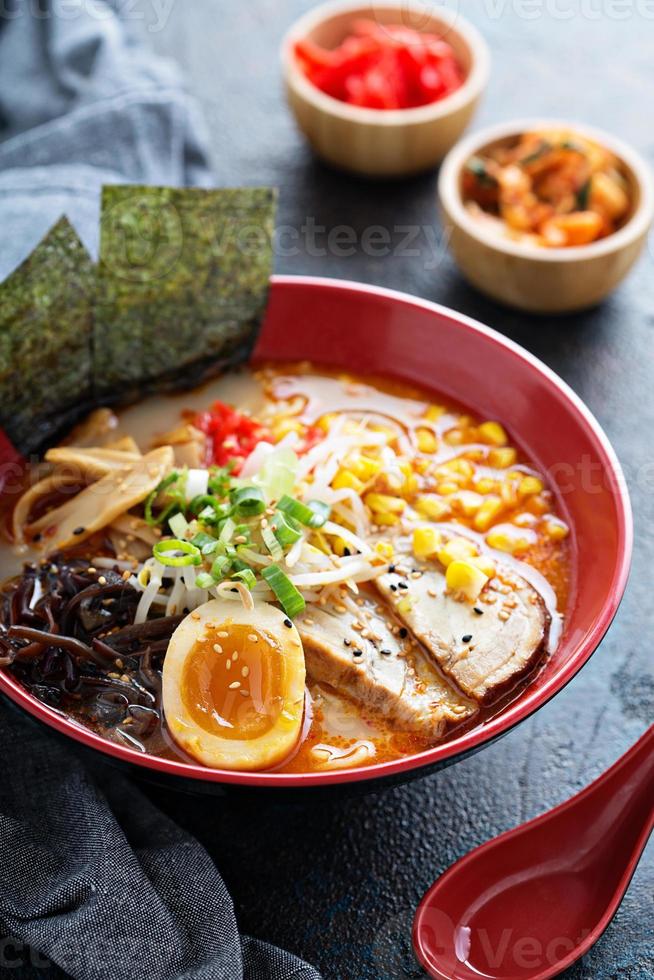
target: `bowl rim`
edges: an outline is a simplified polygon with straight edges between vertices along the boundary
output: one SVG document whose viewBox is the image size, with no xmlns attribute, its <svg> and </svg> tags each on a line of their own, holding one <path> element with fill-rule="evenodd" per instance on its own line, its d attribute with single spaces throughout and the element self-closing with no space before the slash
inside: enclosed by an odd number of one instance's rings
<svg viewBox="0 0 654 980">
<path fill-rule="evenodd" d="M 329 786 L 351 783 L 375 783 L 394 776 L 413 774 L 464 756 L 483 747 L 509 731 L 544 705 L 570 682 L 591 657 L 606 633 L 620 605 L 629 575 L 633 543 L 633 520 L 627 484 L 616 454 L 606 434 L 589 409 L 570 387 L 539 359 L 499 332 L 466 315 L 439 304 L 395 290 L 342 279 L 294 275 L 273 275 L 270 290 L 309 286 L 313 289 L 362 294 L 435 314 L 457 324 L 458 328 L 491 342 L 547 380 L 560 400 L 565 401 L 592 438 L 597 452 L 611 478 L 609 483 L 614 497 L 617 515 L 617 560 L 614 567 L 607 601 L 594 623 L 571 648 L 566 662 L 554 676 L 537 689 L 527 688 L 515 702 L 483 724 L 454 739 L 417 754 L 371 766 L 319 773 L 262 773 L 208 769 L 200 765 L 141 753 L 134 749 L 111 742 L 39 701 L 6 672 L 0 669 L 0 691 L 28 713 L 68 737 L 103 754 L 151 771 L 201 783 L 229 784 L 252 788 L 263 787 L 274 789 Z"/>
<path fill-rule="evenodd" d="M 480 97 L 487 84 L 490 73 L 491 57 L 489 47 L 480 32 L 467 20 L 457 13 L 441 7 L 428 15 L 458 34 L 471 51 L 471 68 L 462 86 L 454 92 L 435 102 L 419 107 L 389 110 L 352 106 L 321 91 L 311 82 L 300 68 L 292 50 L 293 44 L 306 36 L 323 22 L 341 14 L 355 13 L 371 7 L 394 9 L 402 4 L 397 0 L 371 0 L 367 3 L 350 0 L 328 0 L 309 11 L 293 23 L 282 40 L 280 53 L 285 78 L 288 84 L 316 109 L 350 122 L 383 128 L 422 124 L 447 117 L 472 103 Z"/>
<path fill-rule="evenodd" d="M 544 263 L 561 262 L 569 263 L 608 255 L 625 248 L 647 233 L 654 220 L 654 177 L 648 163 L 636 149 L 621 139 L 596 127 L 572 120 L 547 117 L 526 117 L 495 124 L 475 131 L 462 139 L 449 151 L 442 163 L 438 180 L 438 194 L 441 206 L 449 219 L 477 241 L 497 252 Z M 640 198 L 637 208 L 623 227 L 607 237 L 586 245 L 563 248 L 547 248 L 500 238 L 471 216 L 463 205 L 459 182 L 460 174 L 467 160 L 481 149 L 494 142 L 530 131 L 547 128 L 568 129 L 601 144 L 614 153 L 631 171 L 638 186 Z"/>
</svg>

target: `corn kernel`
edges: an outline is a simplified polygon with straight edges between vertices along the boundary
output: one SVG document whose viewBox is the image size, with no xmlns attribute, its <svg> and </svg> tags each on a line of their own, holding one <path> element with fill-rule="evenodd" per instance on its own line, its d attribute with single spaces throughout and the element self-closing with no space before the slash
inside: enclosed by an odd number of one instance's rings
<svg viewBox="0 0 654 980">
<path fill-rule="evenodd" d="M 495 421 L 487 421 L 479 426 L 478 430 L 481 441 L 485 442 L 497 447 L 502 447 L 506 446 L 508 439 L 506 432 L 501 424 Z"/>
<path fill-rule="evenodd" d="M 376 553 L 386 561 L 392 561 L 394 554 L 394 549 L 392 544 L 389 541 L 381 540 L 376 543 L 375 548 Z"/>
<path fill-rule="evenodd" d="M 450 510 L 449 504 L 434 494 L 423 494 L 418 497 L 415 503 L 416 510 L 423 516 L 431 520 L 437 521 L 449 514 Z"/>
<path fill-rule="evenodd" d="M 454 537 L 445 543 L 438 551 L 438 559 L 443 566 L 447 567 L 453 561 L 466 559 L 476 555 L 477 551 L 475 544 L 466 538 L 458 537 Z"/>
<path fill-rule="evenodd" d="M 541 495 L 535 495 L 530 497 L 526 505 L 536 514 L 545 514 L 551 509 L 551 502 L 549 502 Z"/>
<path fill-rule="evenodd" d="M 449 590 L 460 593 L 472 602 L 476 600 L 488 581 L 488 577 L 475 565 L 465 560 L 454 560 L 448 565 L 446 573 L 446 583 Z"/>
<path fill-rule="evenodd" d="M 499 447 L 491 449 L 488 455 L 488 461 L 490 466 L 500 469 L 505 469 L 516 464 L 517 454 L 515 449 L 511 447 Z"/>
<path fill-rule="evenodd" d="M 361 493 L 364 487 L 363 482 L 357 478 L 355 474 L 347 470 L 342 469 L 337 474 L 332 482 L 332 487 L 335 489 L 353 489 L 357 493 Z"/>
<path fill-rule="evenodd" d="M 426 411 L 424 417 L 428 420 L 434 422 L 438 420 L 446 411 L 445 407 L 440 405 L 430 405 Z"/>
<path fill-rule="evenodd" d="M 488 528 L 501 511 L 504 505 L 501 497 L 494 495 L 489 495 L 484 501 L 474 518 L 474 526 L 477 530 L 484 531 Z"/>
<path fill-rule="evenodd" d="M 453 498 L 453 503 L 462 511 L 465 516 L 473 516 L 479 510 L 484 498 L 479 494 L 473 491 L 467 490 L 459 490 Z"/>
<path fill-rule="evenodd" d="M 431 461 L 419 457 L 414 460 L 414 465 L 415 469 L 418 473 L 423 474 L 428 470 L 431 465 Z"/>
<path fill-rule="evenodd" d="M 490 547 L 512 554 L 516 554 L 526 551 L 537 539 L 536 533 L 529 529 L 521 529 L 513 525 L 505 524 L 496 526 L 489 531 L 486 537 L 486 541 Z"/>
<path fill-rule="evenodd" d="M 332 548 L 335 554 L 342 557 L 345 553 L 346 548 L 349 548 L 349 545 L 342 538 L 338 537 L 332 540 Z"/>
<path fill-rule="evenodd" d="M 428 558 L 436 554 L 441 546 L 442 542 L 442 538 L 438 531 L 433 528 L 424 527 L 420 528 L 416 528 L 413 533 L 413 551 L 415 556 L 420 559 L 424 558 Z"/>
<path fill-rule="evenodd" d="M 453 446 L 462 444 L 464 440 L 464 433 L 459 429 L 454 428 L 445 433 L 444 440 L 447 444 Z"/>
<path fill-rule="evenodd" d="M 365 483 L 369 481 L 380 472 L 382 465 L 381 460 L 375 460 L 362 454 L 357 456 L 349 457 L 346 461 L 346 465 L 349 470 L 354 473 L 356 477 Z"/>
<path fill-rule="evenodd" d="M 526 476 L 520 480 L 519 491 L 522 496 L 525 496 L 539 494 L 545 488 L 542 482 L 539 478 L 532 476 Z"/>
<path fill-rule="evenodd" d="M 447 496 L 451 495 L 455 493 L 459 490 L 459 486 L 455 483 L 450 481 L 443 481 L 436 486 L 436 491 L 439 495 L 443 496 Z"/>
<path fill-rule="evenodd" d="M 436 452 L 437 446 L 437 438 L 431 430 L 424 428 L 419 428 L 416 433 L 418 448 L 420 452 L 427 454 L 432 454 Z"/>
<path fill-rule="evenodd" d="M 401 514 L 406 507 L 406 503 L 402 498 L 378 493 L 368 493 L 364 499 L 366 504 L 376 513 L 382 513 Z"/>
<path fill-rule="evenodd" d="M 565 539 L 569 533 L 569 528 L 564 522 L 557 519 L 550 519 L 545 524 L 545 532 L 551 540 L 558 541 Z"/>
<path fill-rule="evenodd" d="M 477 492 L 484 495 L 494 493 L 499 489 L 499 485 L 497 481 L 487 477 L 483 477 L 475 482 L 474 487 Z"/>
<path fill-rule="evenodd" d="M 492 559 L 485 555 L 481 555 L 476 557 L 471 557 L 469 560 L 473 565 L 479 569 L 490 579 L 496 574 L 496 566 Z"/>
<path fill-rule="evenodd" d="M 458 458 L 447 461 L 438 469 L 450 474 L 455 474 L 468 480 L 474 475 L 474 466 L 469 460 L 462 458 Z"/>
<path fill-rule="evenodd" d="M 399 516 L 395 514 L 389 513 L 373 512 L 373 520 L 377 525 L 384 526 L 394 526 L 398 524 L 400 520 Z"/>
<path fill-rule="evenodd" d="M 273 426 L 273 436 L 276 441 L 280 441 L 284 436 L 291 432 L 302 433 L 304 429 L 303 425 L 296 419 L 292 417 L 279 419 Z"/>
</svg>

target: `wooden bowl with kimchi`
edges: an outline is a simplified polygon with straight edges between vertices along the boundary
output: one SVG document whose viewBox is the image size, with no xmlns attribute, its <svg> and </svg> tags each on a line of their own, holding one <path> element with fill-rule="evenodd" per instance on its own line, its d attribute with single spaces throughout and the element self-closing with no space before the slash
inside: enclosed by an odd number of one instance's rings
<svg viewBox="0 0 654 980">
<path fill-rule="evenodd" d="M 463 133 L 471 119 L 487 83 L 491 57 L 484 39 L 470 23 L 440 7 L 430 12 L 418 3 L 397 3 L 387 0 L 363 3 L 347 1 L 326 3 L 308 12 L 291 27 L 282 43 L 282 63 L 288 101 L 299 127 L 315 151 L 325 161 L 342 169 L 372 178 L 400 177 L 434 168 Z"/>
<path fill-rule="evenodd" d="M 439 198 L 451 250 L 462 272 L 474 286 L 502 303 L 534 314 L 566 313 L 593 306 L 606 297 L 624 278 L 642 252 L 654 215 L 654 192 L 650 168 L 635 150 L 608 134 L 570 122 L 532 119 L 502 124 L 474 134 L 452 150 L 444 162 L 439 179 Z"/>
</svg>

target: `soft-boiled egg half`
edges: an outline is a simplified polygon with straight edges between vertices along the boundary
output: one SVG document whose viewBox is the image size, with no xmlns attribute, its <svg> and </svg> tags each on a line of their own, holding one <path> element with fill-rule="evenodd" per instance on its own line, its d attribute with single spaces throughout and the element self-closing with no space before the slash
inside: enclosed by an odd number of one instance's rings
<svg viewBox="0 0 654 980">
<path fill-rule="evenodd" d="M 305 663 L 302 644 L 297 629 L 281 610 L 267 603 L 258 603 L 250 611 L 232 600 L 212 600 L 199 607 L 182 621 L 170 640 L 163 667 L 163 705 L 168 728 L 177 744 L 192 757 L 207 767 L 249 771 L 265 769 L 280 763 L 293 749 L 300 735 L 304 711 Z"/>
</svg>

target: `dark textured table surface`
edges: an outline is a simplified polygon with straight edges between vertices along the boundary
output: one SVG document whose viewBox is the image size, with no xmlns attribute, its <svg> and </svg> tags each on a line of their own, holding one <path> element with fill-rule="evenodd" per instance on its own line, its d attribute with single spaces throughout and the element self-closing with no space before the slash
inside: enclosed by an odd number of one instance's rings
<svg viewBox="0 0 654 980">
<path fill-rule="evenodd" d="M 500 308 L 468 288 L 443 250 L 435 207 L 435 175 L 400 183 L 371 184 L 330 172 L 312 158 L 285 109 L 279 74 L 278 43 L 286 27 L 311 4 L 310 0 L 183 0 L 170 4 L 142 3 L 144 32 L 155 47 L 180 61 L 203 105 L 210 128 L 217 181 L 226 185 L 265 183 L 281 188 L 280 223 L 298 231 L 294 253 L 277 256 L 277 271 L 344 277 L 397 288 L 452 306 L 489 324 L 520 342 L 564 377 L 597 415 L 614 443 L 627 474 L 636 516 L 636 544 L 632 578 L 618 617 L 597 654 L 566 691 L 505 739 L 453 768 L 378 797 L 293 809 L 154 794 L 161 806 L 198 836 L 216 859 L 233 894 L 244 930 L 293 950 L 318 965 L 327 980 L 381 980 L 421 976 L 410 954 L 410 920 L 419 898 L 435 876 L 472 847 L 570 796 L 616 759 L 654 719 L 654 606 L 650 598 L 654 561 L 654 482 L 652 475 L 654 403 L 654 244 L 623 287 L 598 310 L 558 320 L 531 318 Z M 653 163 L 654 6 L 641 0 L 466 0 L 465 13 L 483 31 L 493 51 L 493 79 L 475 125 L 538 114 L 575 118 L 609 129 L 637 146 Z M 654 978 L 653 906 L 654 849 L 650 846 L 614 924 L 588 957 L 566 974 L 576 978 Z M 389 229 L 393 245 L 390 256 L 367 256 L 359 245 L 350 256 L 330 251 L 328 234 L 340 225 L 353 228 L 358 238 L 372 224 Z M 412 255 L 402 254 L 400 228 L 411 223 L 421 230 Z M 167 8 L 159 19 L 153 9 Z"/>
</svg>

